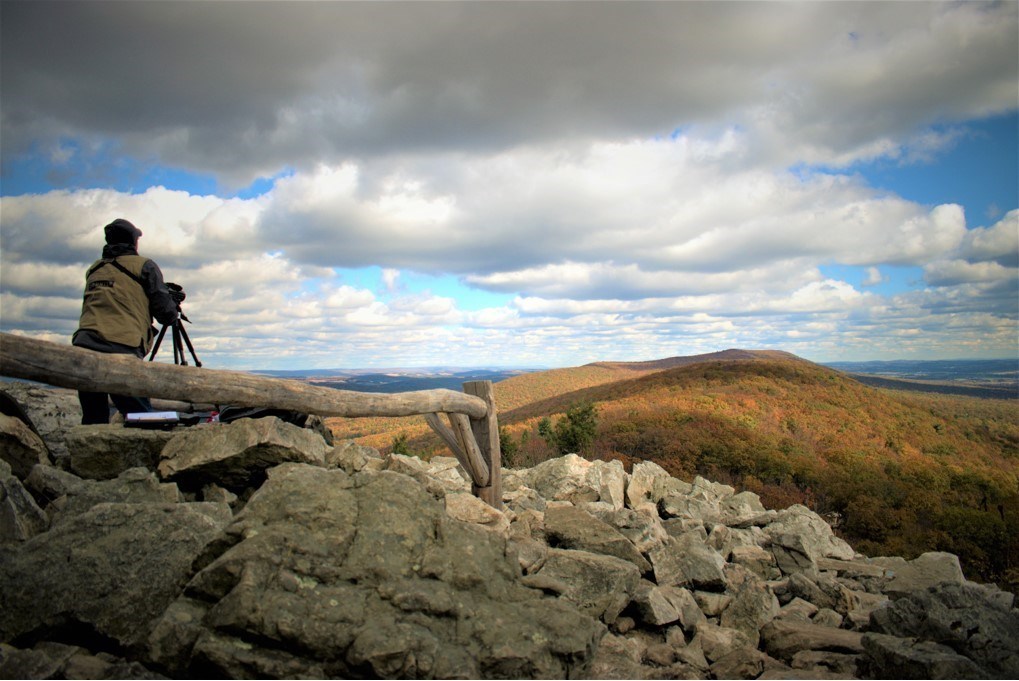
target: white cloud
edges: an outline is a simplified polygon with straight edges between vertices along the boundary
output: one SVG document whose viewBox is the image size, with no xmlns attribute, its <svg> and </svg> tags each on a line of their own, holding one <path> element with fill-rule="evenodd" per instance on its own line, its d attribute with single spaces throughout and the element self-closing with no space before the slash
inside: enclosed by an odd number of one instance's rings
<svg viewBox="0 0 1019 681">
<path fill-rule="evenodd" d="M 57 13 L 37 3 L 4 3 L 2 29 L 4 173 L 28 148 L 47 149 L 55 170 L 85 172 L 91 187 L 157 166 L 211 175 L 230 188 L 265 176 L 278 178 L 261 197 L 229 199 L 156 186 L 134 191 L 87 189 L 0 198 L 3 328 L 48 337 L 66 337 L 76 323 L 83 270 L 101 252 L 103 224 L 125 216 L 145 231 L 140 248 L 189 292 L 185 307 L 205 348 L 224 362 L 329 362 L 340 353 L 352 365 L 472 357 L 478 362 L 512 358 L 549 364 L 610 357 L 635 359 L 749 344 L 836 353 L 826 334 L 861 352 L 927 351 L 982 341 L 986 353 L 1014 352 L 1019 210 L 989 227 L 968 228 L 960 205 L 923 205 L 880 192 L 840 170 L 863 158 L 916 164 L 956 142 L 971 117 L 1016 109 L 1016 3 L 256 3 L 245 6 L 242 24 L 232 3 L 195 3 L 183 14 L 170 3 L 131 3 L 107 13 L 101 3 L 68 3 Z M 464 286 L 515 296 L 508 304 L 464 311 L 454 294 L 411 291 L 415 274 L 460 278 Z M 888 266 L 922 267 L 927 287 L 892 297 L 879 294 Z M 862 268 L 862 289 L 821 273 Z M 378 272 L 378 281 L 343 281 L 343 267 Z M 147 46 L 126 56 L 117 49 L 124 34 Z"/>
<path fill-rule="evenodd" d="M 319 3 L 195 4 L 182 14 L 171 4 L 146 3 L 107 13 L 99 3 L 69 3 L 57 13 L 31 2 L 5 6 L 2 45 L 5 68 L 3 115 L 5 153 L 20 151 L 37 139 L 101 139 L 116 132 L 128 153 L 140 158 L 157 154 L 165 164 L 212 171 L 242 183 L 289 168 L 307 171 L 319 163 L 336 166 L 345 158 L 445 150 L 473 153 L 566 139 L 649 137 L 686 124 L 708 125 L 722 117 L 754 133 L 749 160 L 838 164 L 895 151 L 912 131 L 940 120 L 959 120 L 1015 108 L 1015 3 L 845 3 L 582 3 Z M 126 34 L 146 46 L 127 55 L 115 48 Z"/>
<path fill-rule="evenodd" d="M 863 282 L 863 286 L 874 286 L 881 283 L 885 280 L 879 267 L 872 266 L 865 269 L 866 274 Z"/>
</svg>

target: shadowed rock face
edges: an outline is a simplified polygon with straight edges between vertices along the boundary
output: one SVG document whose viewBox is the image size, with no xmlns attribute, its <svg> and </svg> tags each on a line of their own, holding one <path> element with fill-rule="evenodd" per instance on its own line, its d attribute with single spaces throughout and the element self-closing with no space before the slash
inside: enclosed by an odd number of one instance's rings
<svg viewBox="0 0 1019 681">
<path fill-rule="evenodd" d="M 528 469 L 504 471 L 504 511 L 495 511 L 470 495 L 470 483 L 453 458 L 387 457 L 350 443 L 327 444 L 318 434 L 272 418 L 173 430 L 157 436 L 116 426 L 66 429 L 62 453 L 54 453 L 53 435 L 14 424 L 4 436 L 27 441 L 0 450 L 0 675 L 9 678 L 260 678 L 345 677 L 428 678 L 706 678 L 1014 678 L 1019 676 L 1019 616 L 1010 593 L 966 581 L 954 555 L 933 553 L 911 560 L 859 556 L 815 514 L 802 506 L 766 511 L 754 495 L 705 480 L 681 481 L 647 461 L 627 473 L 616 463 L 590 462 L 571 454 Z M 44 413 L 38 403 L 25 412 Z"/>
</svg>

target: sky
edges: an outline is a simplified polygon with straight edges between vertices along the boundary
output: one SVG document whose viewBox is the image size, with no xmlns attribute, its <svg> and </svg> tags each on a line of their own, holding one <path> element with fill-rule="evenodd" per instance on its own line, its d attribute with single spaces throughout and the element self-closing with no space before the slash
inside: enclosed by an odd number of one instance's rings
<svg viewBox="0 0 1019 681">
<path fill-rule="evenodd" d="M 166 279 L 185 287 L 189 334 L 204 365 L 213 368 L 562 367 L 597 361 L 638 361 L 740 348 L 784 350 L 816 362 L 886 359 L 1019 358 L 1019 2 L 169 2 L 0 2 L 0 330 L 66 344 L 77 327 L 85 270 L 102 253 L 104 224 L 122 216 L 143 230 L 139 253 L 157 261 Z"/>
</svg>

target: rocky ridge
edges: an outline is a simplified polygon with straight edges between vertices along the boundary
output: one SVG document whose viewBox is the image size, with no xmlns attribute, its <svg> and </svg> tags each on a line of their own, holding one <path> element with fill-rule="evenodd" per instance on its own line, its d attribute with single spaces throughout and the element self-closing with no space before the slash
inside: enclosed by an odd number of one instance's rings
<svg viewBox="0 0 1019 681">
<path fill-rule="evenodd" d="M 28 416 L 0 414 L 0 675 L 6 678 L 692 678 L 1019 678 L 1019 614 L 1011 594 L 966 580 L 955 555 L 931 552 L 913 560 L 859 555 L 805 506 L 766 510 L 755 495 L 700 478 L 679 481 L 648 460 L 626 472 L 620 464 L 567 455 L 527 469 L 504 471 L 504 511 L 495 510 L 471 495 L 468 479 L 454 459 L 387 456 L 349 442 L 332 444 L 322 432 L 267 418 L 156 431 L 79 425 L 73 393 L 13 383 L 3 386 Z"/>
</svg>

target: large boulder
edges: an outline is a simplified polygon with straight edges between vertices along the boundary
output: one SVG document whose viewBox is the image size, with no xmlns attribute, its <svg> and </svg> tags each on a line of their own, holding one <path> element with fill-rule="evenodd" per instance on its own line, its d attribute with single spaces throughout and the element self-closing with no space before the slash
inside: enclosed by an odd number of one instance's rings
<svg viewBox="0 0 1019 681">
<path fill-rule="evenodd" d="M 351 676 L 419 678 L 562 677 L 576 673 L 587 665 L 604 630 L 601 624 L 566 604 L 523 586 L 503 538 L 488 530 L 449 518 L 442 503 L 411 477 L 389 471 L 351 476 L 342 471 L 292 463 L 275 468 L 225 533 L 233 544 L 193 578 L 182 597 L 168 609 L 150 639 L 150 656 L 174 673 L 233 677 L 253 675 L 264 677 Z"/>
<path fill-rule="evenodd" d="M 816 513 L 801 505 L 794 505 L 779 512 L 771 523 L 764 528 L 765 535 L 771 542 L 771 547 L 778 565 L 783 573 L 805 572 L 812 575 L 818 573 L 818 561 L 825 558 L 852 560 L 856 555 L 854 550 L 843 540 L 837 537 L 830 526 Z"/>
<path fill-rule="evenodd" d="M 544 519 L 545 535 L 551 545 L 568 549 L 575 549 L 613 556 L 631 562 L 643 573 L 650 571 L 651 565 L 640 553 L 631 541 L 614 528 L 583 510 L 574 506 L 548 507 Z"/>
<path fill-rule="evenodd" d="M 52 523 L 78 516 L 99 503 L 141 503 L 170 504 L 179 503 L 186 500 L 175 483 L 162 483 L 151 470 L 141 467 L 128 469 L 112 480 L 96 480 L 82 479 L 69 473 L 43 466 L 36 466 L 26 481 L 26 485 L 39 496 L 50 500 L 45 509 Z"/>
<path fill-rule="evenodd" d="M 101 503 L 20 544 L 0 547 L 0 637 L 0 641 L 33 640 L 59 632 L 61 636 L 103 637 L 126 649 L 136 649 L 145 641 L 152 624 L 178 596 L 192 575 L 194 562 L 232 518 L 228 507 L 214 504 L 133 504 Z"/>
<path fill-rule="evenodd" d="M 161 449 L 158 473 L 165 479 L 174 480 L 189 488 L 199 487 L 208 482 L 214 482 L 232 491 L 242 491 L 261 484 L 268 469 L 285 462 L 298 462 L 325 467 L 326 455 L 330 448 L 318 433 L 286 422 L 274 416 L 255 419 L 244 418 L 227 424 L 209 424 L 186 429 L 176 435 Z"/>
<path fill-rule="evenodd" d="M 792 619 L 773 619 L 761 629 L 762 647 L 769 655 L 781 660 L 791 660 L 795 654 L 805 650 L 844 653 L 857 655 L 863 653 L 862 633 L 827 627 Z"/>
<path fill-rule="evenodd" d="M 139 467 L 155 470 L 159 462 L 160 453 L 164 447 L 175 435 L 175 431 L 154 430 L 125 427 L 121 424 L 103 424 L 99 425 L 76 425 L 66 433 L 66 444 L 69 455 L 69 469 L 79 477 L 97 480 L 113 479 L 128 469 Z"/>
<path fill-rule="evenodd" d="M 640 582 L 640 572 L 633 563 L 614 557 L 580 550 L 562 549 L 551 549 L 537 575 L 546 580 L 565 585 L 562 597 L 592 616 L 599 618 L 607 624 L 613 623 L 631 600 Z"/>
<path fill-rule="evenodd" d="M 887 568 L 886 573 L 891 579 L 882 588 L 883 592 L 896 598 L 924 591 L 931 587 L 943 584 L 963 584 L 965 580 L 958 557 L 947 552 L 928 552 L 910 561 L 904 561 L 900 558 L 879 558 L 874 560 L 877 564 Z"/>
<path fill-rule="evenodd" d="M 862 641 L 866 654 L 860 665 L 868 678 L 921 679 L 970 679 L 1015 678 L 1010 676 L 990 676 L 970 659 L 957 653 L 951 647 L 935 642 L 870 633 L 862 636 Z"/>
<path fill-rule="evenodd" d="M 926 590 L 912 593 L 874 611 L 870 617 L 873 632 L 900 637 L 908 637 L 936 642 L 971 660 L 989 676 L 995 678 L 1019 678 L 1019 611 L 997 598 L 997 591 L 991 588 L 970 583 L 942 582 Z"/>
<path fill-rule="evenodd" d="M 697 534 L 691 532 L 679 538 L 671 538 L 660 547 L 650 552 L 650 557 L 656 581 L 660 585 L 684 586 L 699 589 L 720 591 L 725 589 L 726 581 L 724 570 L 725 562 L 719 553 L 706 544 Z"/>
<path fill-rule="evenodd" d="M 21 381 L 11 381 L 3 384 L 3 391 L 16 401 L 30 421 L 34 429 L 45 443 L 53 459 L 59 462 L 65 460 L 68 454 L 65 442 L 65 434 L 76 425 L 80 424 L 82 416 L 77 391 Z"/>
<path fill-rule="evenodd" d="M 633 466 L 626 489 L 626 497 L 627 505 L 633 509 L 657 516 L 659 503 L 667 497 L 688 494 L 692 489 L 692 485 L 670 476 L 666 470 L 659 465 L 651 461 L 642 461 Z"/>
<path fill-rule="evenodd" d="M 521 476 L 524 484 L 533 489 L 545 499 L 549 501 L 567 501 L 575 504 L 584 502 L 605 501 L 612 504 L 614 508 L 623 508 L 624 488 L 626 476 L 619 462 L 591 462 L 575 454 L 568 454 L 562 457 L 551 459 L 539 464 Z"/>
</svg>

